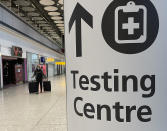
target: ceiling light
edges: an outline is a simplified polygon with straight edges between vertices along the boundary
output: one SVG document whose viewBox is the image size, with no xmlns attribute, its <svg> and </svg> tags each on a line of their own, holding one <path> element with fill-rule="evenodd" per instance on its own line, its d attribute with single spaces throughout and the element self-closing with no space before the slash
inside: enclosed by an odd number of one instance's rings
<svg viewBox="0 0 167 131">
<path fill-rule="evenodd" d="M 49 12 L 48 15 L 55 16 L 60 15 L 60 13 L 58 12 Z"/>
<path fill-rule="evenodd" d="M 63 26 L 64 28 L 64 24 L 56 24 L 57 26 L 62 27 Z"/>
<path fill-rule="evenodd" d="M 25 11 L 30 12 L 35 11 L 35 9 L 31 7 L 23 7 L 22 9 Z"/>
<path fill-rule="evenodd" d="M 58 10 L 58 8 L 54 6 L 48 6 L 44 8 L 46 11 L 54 11 Z"/>
<path fill-rule="evenodd" d="M 64 29 L 64 27 L 57 27 L 60 29 Z"/>
<path fill-rule="evenodd" d="M 53 16 L 55 17 L 51 17 L 51 19 L 56 20 L 61 20 L 63 18 L 59 16 Z"/>
<path fill-rule="evenodd" d="M 59 2 L 59 4 L 63 5 L 64 1 L 62 0 L 57 1 Z"/>
<path fill-rule="evenodd" d="M 56 3 L 52 0 L 40 0 L 39 3 L 45 6 L 55 5 L 54 4 Z"/>
<path fill-rule="evenodd" d="M 54 23 L 58 24 L 65 23 L 63 21 L 54 21 Z"/>
</svg>

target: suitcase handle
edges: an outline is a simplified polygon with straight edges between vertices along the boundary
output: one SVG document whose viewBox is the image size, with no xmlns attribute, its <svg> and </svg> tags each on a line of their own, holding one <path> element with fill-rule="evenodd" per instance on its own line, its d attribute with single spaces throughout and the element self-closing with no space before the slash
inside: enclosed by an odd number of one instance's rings
<svg viewBox="0 0 167 131">
<path fill-rule="evenodd" d="M 31 82 L 36 82 L 36 80 L 31 77 L 30 83 Z"/>
<path fill-rule="evenodd" d="M 48 78 L 44 78 L 46 79 L 43 79 L 43 81 L 48 81 Z"/>
</svg>

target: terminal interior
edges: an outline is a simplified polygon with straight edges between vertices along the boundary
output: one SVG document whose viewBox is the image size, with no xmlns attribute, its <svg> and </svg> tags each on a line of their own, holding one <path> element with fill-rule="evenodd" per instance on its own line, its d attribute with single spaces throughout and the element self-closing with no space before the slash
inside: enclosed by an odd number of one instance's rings
<svg viewBox="0 0 167 131">
<path fill-rule="evenodd" d="M 67 131 L 66 108 L 66 95 L 65 68 L 64 31 L 64 0 L 0 0 L 0 131 Z M 51 83 L 45 86 L 48 87 L 51 85 L 51 90 L 44 91 L 44 83 L 42 91 L 38 86 L 37 92 L 30 92 L 30 83 L 35 83 L 37 79 L 34 72 L 37 70 L 38 65 L 43 73 L 43 81 Z"/>
</svg>

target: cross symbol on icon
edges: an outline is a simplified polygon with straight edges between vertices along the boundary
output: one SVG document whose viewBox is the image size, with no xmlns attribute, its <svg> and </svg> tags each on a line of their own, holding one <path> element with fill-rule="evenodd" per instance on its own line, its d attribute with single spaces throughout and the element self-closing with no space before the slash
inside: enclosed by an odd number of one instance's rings
<svg viewBox="0 0 167 131">
<path fill-rule="evenodd" d="M 122 26 L 122 29 L 127 29 L 128 31 L 128 35 L 133 35 L 134 33 L 134 32 L 135 29 L 139 29 L 139 23 L 135 23 L 134 21 L 134 17 L 129 17 L 128 19 L 128 23 L 124 23 Z"/>
</svg>

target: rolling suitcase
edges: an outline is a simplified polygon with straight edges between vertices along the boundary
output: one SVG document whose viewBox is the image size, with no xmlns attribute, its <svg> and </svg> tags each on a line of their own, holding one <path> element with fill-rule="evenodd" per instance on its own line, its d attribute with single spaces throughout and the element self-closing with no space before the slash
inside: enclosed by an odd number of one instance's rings
<svg viewBox="0 0 167 131">
<path fill-rule="evenodd" d="M 30 82 L 29 83 L 29 91 L 30 95 L 32 93 L 37 93 L 38 91 L 38 83 L 34 81 Z"/>
<path fill-rule="evenodd" d="M 46 80 L 48 81 L 43 81 L 44 92 L 45 91 L 51 91 L 51 81 Z"/>
</svg>

